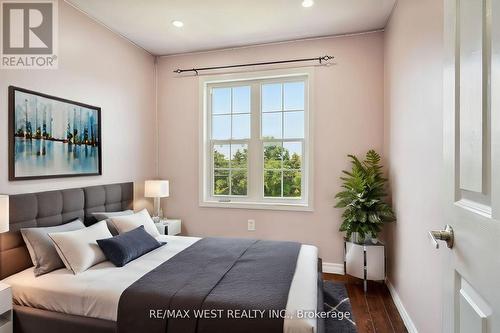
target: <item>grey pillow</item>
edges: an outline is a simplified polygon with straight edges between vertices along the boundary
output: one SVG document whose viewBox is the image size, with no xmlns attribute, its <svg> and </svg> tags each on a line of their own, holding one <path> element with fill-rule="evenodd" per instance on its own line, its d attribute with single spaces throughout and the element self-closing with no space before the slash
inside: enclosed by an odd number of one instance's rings
<svg viewBox="0 0 500 333">
<path fill-rule="evenodd" d="M 144 229 L 146 228 L 142 225 L 137 228 L 114 237 L 105 239 L 98 239 L 97 242 L 99 246 L 104 253 L 107 259 L 113 263 L 116 267 L 122 267 L 131 261 L 165 244 L 159 242 Z"/>
<path fill-rule="evenodd" d="M 50 272 L 65 266 L 60 258 L 52 241 L 48 235 L 50 233 L 72 231 L 86 228 L 81 220 L 77 219 L 77 220 L 61 225 L 51 227 L 29 228 L 23 228 L 20 230 L 23 238 L 26 244 L 32 261 L 34 266 L 34 273 L 36 277 Z"/>
<path fill-rule="evenodd" d="M 113 224 L 110 219 L 114 217 L 125 216 L 134 214 L 134 210 L 124 210 L 126 211 L 110 212 L 96 212 L 91 214 L 99 221 L 106 220 L 106 223 L 112 235 L 115 236 L 119 234 L 117 230 Z"/>
</svg>

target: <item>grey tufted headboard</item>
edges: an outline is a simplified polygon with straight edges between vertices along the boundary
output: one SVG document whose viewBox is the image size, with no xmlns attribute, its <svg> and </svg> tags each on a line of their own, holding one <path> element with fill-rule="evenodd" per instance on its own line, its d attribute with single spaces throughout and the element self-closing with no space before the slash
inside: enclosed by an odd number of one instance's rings
<svg viewBox="0 0 500 333">
<path fill-rule="evenodd" d="M 133 209 L 133 202 L 134 192 L 133 183 L 116 184 L 36 193 L 14 195 L 10 196 L 10 232 L 0 234 L 0 280 L 32 266 L 31 260 L 25 244 L 19 231 L 21 228 L 54 226 L 66 223 L 78 218 L 82 219 L 87 226 L 96 222 L 91 213 L 101 211 L 117 211 L 129 209 Z"/>
</svg>

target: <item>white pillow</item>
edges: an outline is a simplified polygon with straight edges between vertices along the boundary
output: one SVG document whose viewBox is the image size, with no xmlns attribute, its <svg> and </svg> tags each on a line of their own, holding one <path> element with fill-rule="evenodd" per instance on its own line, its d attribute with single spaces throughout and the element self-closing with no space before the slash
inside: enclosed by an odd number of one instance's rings
<svg viewBox="0 0 500 333">
<path fill-rule="evenodd" d="M 101 239 L 111 238 L 112 236 L 104 220 L 89 227 L 73 231 L 50 233 L 48 234 L 54 243 L 57 251 L 65 266 L 75 274 L 80 273 L 97 264 L 106 260 L 106 257 L 98 245 L 96 240 Z"/>
<path fill-rule="evenodd" d="M 96 212 L 92 213 L 92 217 L 93 215 L 97 220 L 98 221 L 106 220 L 108 228 L 113 236 L 118 235 L 118 231 L 114 228 L 114 226 L 111 222 L 110 218 L 120 216 L 131 215 L 135 214 L 133 210 L 124 210 L 126 211 L 110 212 Z"/>
<path fill-rule="evenodd" d="M 111 218 L 112 223 L 120 235 L 143 225 L 146 231 L 152 236 L 156 238 L 156 237 L 160 236 L 158 230 L 146 209 L 145 209 L 133 215 L 112 217 Z"/>
</svg>

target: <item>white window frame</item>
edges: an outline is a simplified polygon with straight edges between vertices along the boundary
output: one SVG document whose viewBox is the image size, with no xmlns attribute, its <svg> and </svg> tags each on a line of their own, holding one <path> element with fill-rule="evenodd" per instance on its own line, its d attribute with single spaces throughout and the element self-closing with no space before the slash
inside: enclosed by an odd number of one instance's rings
<svg viewBox="0 0 500 333">
<path fill-rule="evenodd" d="M 313 85 L 314 67 L 293 69 L 273 70 L 258 72 L 204 76 L 199 77 L 199 89 L 200 111 L 199 122 L 200 126 L 199 155 L 199 206 L 204 207 L 210 207 L 283 210 L 313 211 L 313 138 L 311 134 L 313 126 Z M 279 82 L 296 81 L 298 77 L 305 80 L 304 131 L 303 147 L 302 168 L 302 195 L 301 199 L 289 198 L 276 198 L 264 197 L 263 144 L 261 137 L 261 115 L 254 115 L 255 111 L 261 113 L 260 100 L 261 93 L 254 94 L 255 81 L 267 80 Z M 242 141 L 248 141 L 248 189 L 247 196 L 216 196 L 212 194 L 213 174 L 211 128 L 211 121 L 209 88 L 217 87 L 240 86 L 253 83 L 251 95 L 251 140 L 233 140 L 234 145 Z M 277 140 L 265 140 L 265 142 L 273 141 L 282 142 L 290 141 L 295 142 L 300 140 L 275 139 Z M 257 181 L 259 186 L 254 186 Z"/>
</svg>

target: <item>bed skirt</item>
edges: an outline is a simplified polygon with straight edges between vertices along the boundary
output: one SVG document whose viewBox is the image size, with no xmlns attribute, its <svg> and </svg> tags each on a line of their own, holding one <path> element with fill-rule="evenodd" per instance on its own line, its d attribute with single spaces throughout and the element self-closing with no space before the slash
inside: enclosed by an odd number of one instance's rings
<svg viewBox="0 0 500 333">
<path fill-rule="evenodd" d="M 13 310 L 13 317 L 14 333 L 65 333 L 69 332 L 74 333 L 117 333 L 116 322 L 100 319 L 73 315 L 56 312 L 18 305 L 14 305 Z"/>
</svg>

